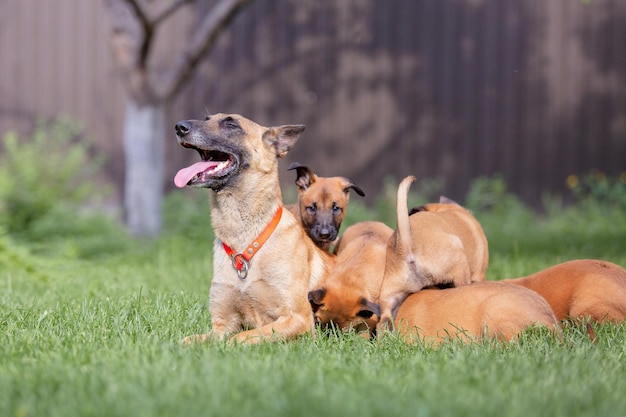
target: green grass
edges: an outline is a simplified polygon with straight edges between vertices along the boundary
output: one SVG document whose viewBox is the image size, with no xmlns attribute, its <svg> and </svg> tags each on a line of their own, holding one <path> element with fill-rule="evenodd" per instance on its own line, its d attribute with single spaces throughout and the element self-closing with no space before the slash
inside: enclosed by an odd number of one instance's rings
<svg viewBox="0 0 626 417">
<path fill-rule="evenodd" d="M 40 255 L 41 242 L 33 252 L 27 245 L 18 247 L 11 263 L 0 264 L 0 416 L 336 416 L 599 416 L 626 416 L 626 325 L 597 326 L 597 343 L 592 343 L 579 327 L 566 328 L 563 340 L 539 330 L 529 330 L 515 344 L 488 342 L 466 345 L 451 342 L 434 351 L 423 346 L 408 346 L 393 337 L 372 343 L 352 334 L 305 336 L 291 342 L 239 347 L 220 342 L 185 348 L 177 342 L 186 335 L 206 331 L 211 321 L 206 307 L 211 275 L 212 237 L 204 199 L 186 203 L 184 216 L 166 216 L 167 233 L 154 243 L 125 241 L 117 252 L 108 245 L 102 256 L 79 257 L 53 247 Z M 546 218 L 511 211 L 501 215 L 477 212 L 490 241 L 491 260 L 488 277 L 494 279 L 531 273 L 558 262 L 581 257 L 600 258 L 626 266 L 626 215 L 623 210 L 594 210 L 586 208 L 561 211 Z M 353 222 L 377 215 L 355 203 Z M 182 224 L 185 216 L 193 218 L 192 224 Z"/>
</svg>

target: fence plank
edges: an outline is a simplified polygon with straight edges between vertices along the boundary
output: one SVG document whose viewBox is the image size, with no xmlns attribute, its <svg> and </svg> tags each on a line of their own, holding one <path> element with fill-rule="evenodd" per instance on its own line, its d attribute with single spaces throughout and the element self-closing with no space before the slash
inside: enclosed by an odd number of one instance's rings
<svg viewBox="0 0 626 417">
<path fill-rule="evenodd" d="M 306 123 L 306 135 L 281 166 L 285 187 L 292 187 L 293 177 L 283 170 L 287 163 L 297 159 L 325 175 L 348 175 L 373 196 L 379 192 L 386 176 L 400 177 L 412 173 L 421 178 L 444 177 L 445 193 L 462 200 L 473 177 L 501 172 L 512 190 L 534 205 L 540 202 L 542 190 L 564 192 L 564 177 L 597 169 L 614 176 L 626 170 L 626 57 L 621 51 L 626 34 L 626 4 L 620 0 L 595 0 L 589 3 L 567 0 L 528 0 L 524 2 L 436 0 L 370 2 L 321 0 L 316 2 L 255 0 L 223 35 L 190 86 L 186 87 L 171 109 L 171 125 L 180 118 L 202 117 L 204 112 L 233 111 L 267 124 Z M 37 116 L 52 117 L 64 111 L 82 120 L 109 156 L 105 175 L 121 187 L 123 172 L 121 140 L 124 92 L 113 65 L 108 45 L 109 15 L 103 1 L 59 0 L 53 4 L 6 0 L 0 6 L 0 133 L 14 128 L 27 133 Z M 193 8 L 179 12 L 159 33 L 159 44 L 152 65 L 164 70 L 208 4 L 198 0 Z M 194 156 L 177 148 L 174 140 L 169 146 L 168 174 Z"/>
</svg>

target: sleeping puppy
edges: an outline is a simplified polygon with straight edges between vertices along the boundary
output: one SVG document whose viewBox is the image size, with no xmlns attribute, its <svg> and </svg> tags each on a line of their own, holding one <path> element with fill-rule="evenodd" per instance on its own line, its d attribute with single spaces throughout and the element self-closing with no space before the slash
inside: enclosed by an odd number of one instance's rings
<svg viewBox="0 0 626 417">
<path fill-rule="evenodd" d="M 546 326 L 553 330 L 558 329 L 558 323 L 550 307 L 544 299 L 535 292 L 522 287 L 500 282 L 476 282 L 462 287 L 445 289 L 426 289 L 410 295 L 399 307 L 395 321 L 395 327 L 403 339 L 410 343 L 430 343 L 436 345 L 446 340 L 457 339 L 465 342 L 496 338 L 505 341 L 515 339 L 521 331 L 532 326 Z"/>
<path fill-rule="evenodd" d="M 319 177 L 308 167 L 295 162 L 290 165 L 289 170 L 296 170 L 297 177 L 295 182 L 298 188 L 298 203 L 285 206 L 301 221 L 305 230 L 318 247 L 328 250 L 337 237 L 340 227 L 345 215 L 350 195 L 350 190 L 354 190 L 359 196 L 365 196 L 364 192 L 349 179 L 342 177 Z"/>
<path fill-rule="evenodd" d="M 578 320 L 583 319 L 595 322 L 623 322 L 626 316 L 626 270 L 620 266 L 606 261 L 587 259 L 581 259 L 558 264 L 528 276 L 512 279 L 507 279 L 502 281 L 526 287 L 535 291 L 547 300 L 558 320 L 573 319 Z"/>
<path fill-rule="evenodd" d="M 385 258 L 387 241 L 394 231 L 383 223 L 375 222 L 361 222 L 347 228 L 337 243 L 336 250 L 335 267 L 328 276 L 321 281 L 317 288 L 308 293 L 308 298 L 314 313 L 316 323 L 326 326 L 331 323 L 342 330 L 347 331 L 354 329 L 368 337 L 374 329 L 378 320 L 378 296 L 385 266 Z"/>
</svg>

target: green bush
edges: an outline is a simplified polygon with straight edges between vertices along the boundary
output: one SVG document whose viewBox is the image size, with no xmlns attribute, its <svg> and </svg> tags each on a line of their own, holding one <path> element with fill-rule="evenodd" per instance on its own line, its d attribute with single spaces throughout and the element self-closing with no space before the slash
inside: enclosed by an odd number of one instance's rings
<svg viewBox="0 0 626 417">
<path fill-rule="evenodd" d="M 90 259 L 110 255 L 130 249 L 131 239 L 123 225 L 117 222 L 109 216 L 99 212 L 75 208 L 68 209 L 64 204 L 53 208 L 49 212 L 32 223 L 28 231 L 27 242 L 29 246 L 35 253 L 40 254 L 73 258 Z"/>
<path fill-rule="evenodd" d="M 500 175 L 495 175 L 491 177 L 478 177 L 471 182 L 466 198 L 465 205 L 469 210 L 480 213 L 488 213 L 500 221 L 502 221 L 512 217 L 518 220 L 521 217 L 527 220 L 533 216 L 532 210 L 528 207 L 515 195 L 508 191 L 504 178 Z"/>
<path fill-rule="evenodd" d="M 0 225 L 0 266 L 1 266 L 8 270 L 24 271 L 28 273 L 35 273 L 38 271 L 37 264 L 37 260 L 31 254 L 27 248 L 15 243 Z"/>
<path fill-rule="evenodd" d="M 90 156 L 90 141 L 82 132 L 82 127 L 68 117 L 62 117 L 50 123 L 42 120 L 37 122 L 33 134 L 29 137 L 21 137 L 15 132 L 7 132 L 2 139 L 4 152 L 0 161 L 0 222 L 10 234 L 19 234 L 28 230 L 34 222 L 48 214 L 52 209 L 60 204 L 77 205 L 85 204 L 89 196 L 96 195 L 96 187 L 93 180 L 96 173 L 102 164 L 102 158 Z"/>
<path fill-rule="evenodd" d="M 536 213 L 516 196 L 508 191 L 505 181 L 499 174 L 492 177 L 479 177 L 471 182 L 464 205 L 472 212 L 482 225 L 492 247 L 492 242 L 509 242 L 511 238 L 519 235 L 535 225 Z"/>
<path fill-rule="evenodd" d="M 176 190 L 166 195 L 163 207 L 163 235 L 171 235 L 175 234 L 184 236 L 186 238 L 192 239 L 213 241 L 214 235 L 213 229 L 211 225 L 210 210 L 208 199 L 208 191 L 194 189 L 189 191 L 183 190 Z"/>
<path fill-rule="evenodd" d="M 508 192 L 502 176 L 491 177 L 476 178 L 470 185 L 465 204 L 475 215 L 483 227 L 489 241 L 490 261 L 505 253 L 515 253 L 520 259 L 525 258 L 544 259 L 547 264 L 572 258 L 572 254 L 579 258 L 591 258 L 610 259 L 620 254 L 624 248 L 624 228 L 615 226 L 626 224 L 626 206 L 621 202 L 624 195 L 624 181 L 598 177 L 593 181 L 587 179 L 575 192 L 577 201 L 573 204 L 565 205 L 561 196 L 543 195 L 544 211 L 536 211 L 527 206 L 515 195 Z"/>
<path fill-rule="evenodd" d="M 626 172 L 624 172 L 618 177 L 614 178 L 608 177 L 603 173 L 598 171 L 594 171 L 586 174 L 579 178 L 577 175 L 571 175 L 567 178 L 566 183 L 578 203 L 587 205 L 591 204 L 593 205 L 598 204 L 607 207 L 617 207 L 622 209 L 626 209 Z"/>
<path fill-rule="evenodd" d="M 97 174 L 102 166 L 103 158 L 95 153 L 91 141 L 84 133 L 84 129 L 67 115 L 52 121 L 38 120 L 31 136 L 21 136 L 14 132 L 7 132 L 2 139 L 3 153 L 0 157 L 0 228 L 18 242 L 26 243 L 32 251 L 83 257 L 91 257 L 125 248 L 126 233 L 118 223 L 96 210 L 98 199 L 104 197 L 108 191 L 97 179 Z"/>
</svg>

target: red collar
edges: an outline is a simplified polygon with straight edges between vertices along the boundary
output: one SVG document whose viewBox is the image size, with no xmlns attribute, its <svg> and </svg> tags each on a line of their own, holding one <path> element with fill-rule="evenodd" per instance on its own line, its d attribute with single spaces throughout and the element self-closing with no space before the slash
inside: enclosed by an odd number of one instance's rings
<svg viewBox="0 0 626 417">
<path fill-rule="evenodd" d="M 231 258 L 232 264 L 241 280 L 245 279 L 247 275 L 249 267 L 249 261 L 263 245 L 273 232 L 277 226 L 281 218 L 282 212 L 282 206 L 279 206 L 274 216 L 270 222 L 255 240 L 241 253 L 237 253 L 229 246 L 226 243 L 222 242 L 223 247 L 229 257 Z"/>
</svg>

